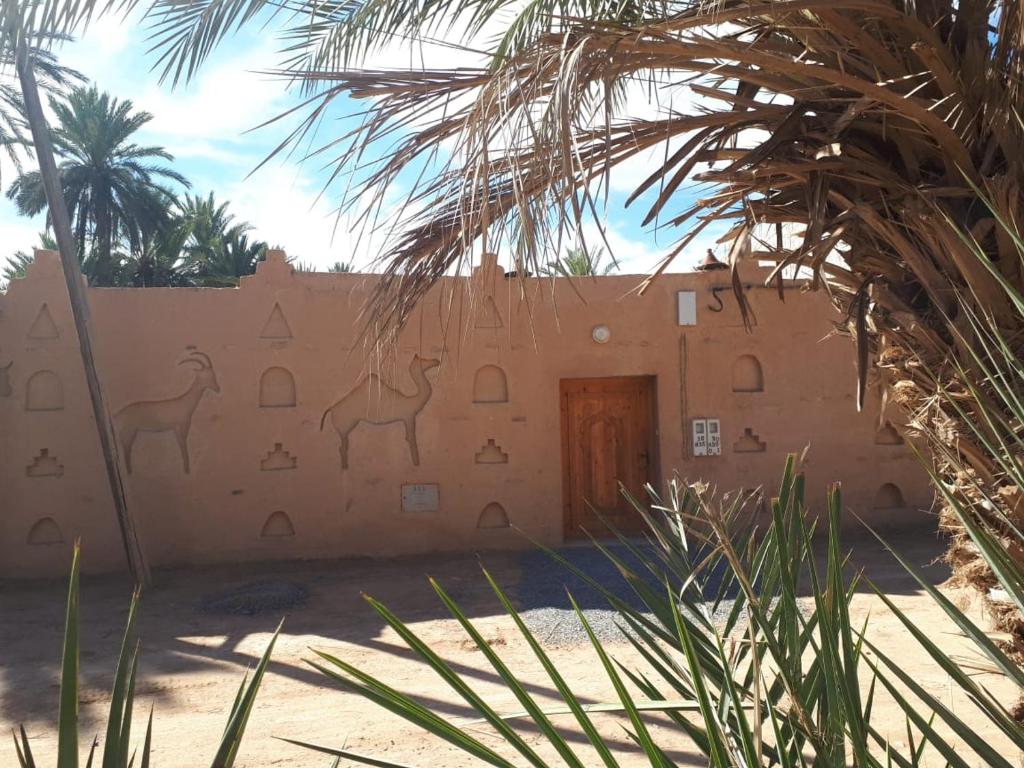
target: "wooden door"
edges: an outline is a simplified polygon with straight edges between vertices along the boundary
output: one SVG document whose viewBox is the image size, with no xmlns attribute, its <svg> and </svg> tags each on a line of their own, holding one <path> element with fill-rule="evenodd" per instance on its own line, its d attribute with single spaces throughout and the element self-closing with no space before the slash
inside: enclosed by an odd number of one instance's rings
<svg viewBox="0 0 1024 768">
<path fill-rule="evenodd" d="M 586 532 L 598 536 L 608 535 L 608 530 L 601 517 L 623 532 L 638 532 L 642 526 L 642 518 L 620 491 L 620 483 L 638 499 L 645 500 L 644 484 L 656 481 L 656 437 L 653 377 L 617 377 L 609 378 L 561 380 L 564 531 L 567 538 L 586 536 Z"/>
</svg>

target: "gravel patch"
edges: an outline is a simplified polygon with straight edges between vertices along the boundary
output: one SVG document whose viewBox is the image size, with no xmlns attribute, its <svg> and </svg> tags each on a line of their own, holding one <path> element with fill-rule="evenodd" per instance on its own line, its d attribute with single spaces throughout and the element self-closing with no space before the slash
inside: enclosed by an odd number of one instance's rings
<svg viewBox="0 0 1024 768">
<path fill-rule="evenodd" d="M 573 609 L 569 598 L 570 594 L 580 608 L 597 637 L 603 641 L 615 641 L 624 639 L 618 612 L 609 606 L 608 600 L 593 588 L 582 578 L 544 552 L 535 550 L 522 553 L 520 561 L 521 579 L 517 589 L 518 607 L 526 624 L 543 645 L 572 645 L 589 642 L 585 629 Z M 595 546 L 579 545 L 557 549 L 559 555 L 633 608 L 641 610 L 645 607 L 610 559 Z M 652 589 L 665 589 L 625 545 L 616 544 L 605 547 L 646 581 Z M 648 544 L 637 544 L 642 551 L 653 552 Z M 719 611 L 727 611 L 731 601 L 724 601 Z"/>
<path fill-rule="evenodd" d="M 198 609 L 204 613 L 252 616 L 268 613 L 281 613 L 302 606 L 308 598 L 309 594 L 305 586 L 294 582 L 281 580 L 270 580 L 248 583 L 227 591 L 205 596 L 199 602 Z"/>
</svg>

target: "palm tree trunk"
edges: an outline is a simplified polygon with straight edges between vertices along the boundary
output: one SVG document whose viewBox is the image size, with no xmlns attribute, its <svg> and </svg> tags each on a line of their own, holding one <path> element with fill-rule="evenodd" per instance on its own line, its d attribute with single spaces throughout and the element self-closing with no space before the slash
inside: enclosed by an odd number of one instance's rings
<svg viewBox="0 0 1024 768">
<path fill-rule="evenodd" d="M 112 234 L 110 202 L 107 192 L 103 190 L 94 190 L 94 211 L 96 223 L 96 240 L 98 252 L 96 262 L 97 266 L 95 278 L 98 284 L 106 286 L 113 286 L 112 239 Z"/>
<path fill-rule="evenodd" d="M 28 49 L 22 40 L 17 52 L 17 68 L 26 112 L 60 254 L 95 419 L 113 501 L 130 570 L 138 585 L 147 586 L 151 580 L 148 566 L 127 501 L 112 424 L 96 368 L 90 333 L 90 315 L 79 262 L 59 175 Z"/>
<path fill-rule="evenodd" d="M 86 251 L 86 239 L 88 219 L 86 211 L 79 210 L 76 228 L 77 252 L 77 256 L 80 264 L 84 258 Z"/>
</svg>

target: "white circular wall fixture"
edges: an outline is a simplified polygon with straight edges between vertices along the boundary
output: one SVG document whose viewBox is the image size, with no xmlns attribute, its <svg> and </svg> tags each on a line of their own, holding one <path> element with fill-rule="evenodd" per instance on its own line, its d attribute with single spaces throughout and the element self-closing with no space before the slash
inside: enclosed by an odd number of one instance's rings
<svg viewBox="0 0 1024 768">
<path fill-rule="evenodd" d="M 608 326 L 602 324 L 593 327 L 592 332 L 592 338 L 596 343 L 603 344 L 607 343 L 611 337 L 611 332 Z"/>
</svg>

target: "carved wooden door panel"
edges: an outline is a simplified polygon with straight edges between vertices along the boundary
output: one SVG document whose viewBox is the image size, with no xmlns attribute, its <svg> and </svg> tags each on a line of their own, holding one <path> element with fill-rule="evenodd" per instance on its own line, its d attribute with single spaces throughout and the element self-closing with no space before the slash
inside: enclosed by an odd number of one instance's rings
<svg viewBox="0 0 1024 768">
<path fill-rule="evenodd" d="M 566 537 L 586 536 L 585 530 L 598 537 L 609 533 L 601 518 L 624 532 L 638 532 L 642 526 L 642 518 L 620 492 L 620 483 L 638 499 L 645 499 L 644 484 L 655 481 L 655 425 L 653 377 L 617 377 L 611 378 L 562 380 L 561 384 L 564 524 Z"/>
</svg>

